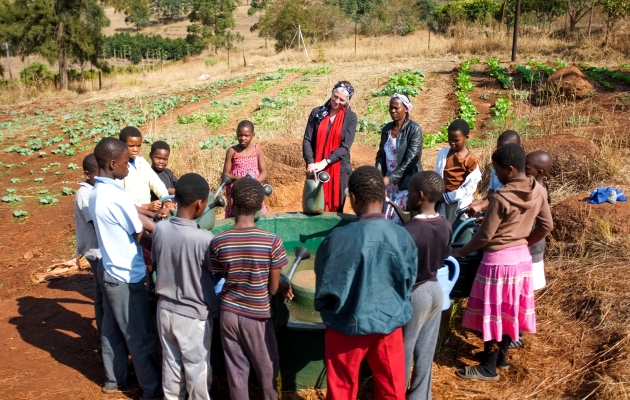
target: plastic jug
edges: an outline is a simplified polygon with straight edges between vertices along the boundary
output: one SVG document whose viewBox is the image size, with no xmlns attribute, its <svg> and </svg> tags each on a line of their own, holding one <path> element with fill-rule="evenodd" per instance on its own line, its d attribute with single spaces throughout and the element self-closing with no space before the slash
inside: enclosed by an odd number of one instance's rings
<svg viewBox="0 0 630 400">
<path fill-rule="evenodd" d="M 446 310 L 450 308 L 450 293 L 458 279 L 460 272 L 460 267 L 458 262 L 454 257 L 449 256 L 446 260 L 445 258 L 444 266 L 437 271 L 437 279 L 442 289 L 443 295 L 443 299 L 442 310 Z"/>
<path fill-rule="evenodd" d="M 302 202 L 303 212 L 307 214 L 321 214 L 324 210 L 324 192 L 322 189 L 322 184 L 330 180 L 330 175 L 324 171 L 312 174 L 315 179 L 311 179 L 309 174 L 304 184 Z"/>
</svg>

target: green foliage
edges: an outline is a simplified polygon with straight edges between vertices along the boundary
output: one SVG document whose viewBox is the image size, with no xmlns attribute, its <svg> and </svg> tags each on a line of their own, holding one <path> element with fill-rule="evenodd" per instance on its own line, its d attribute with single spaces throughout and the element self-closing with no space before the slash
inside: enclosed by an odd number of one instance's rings
<svg viewBox="0 0 630 400">
<path fill-rule="evenodd" d="M 117 33 L 111 36 L 104 37 L 103 47 L 101 57 L 108 58 L 125 58 L 136 64 L 145 59 L 179 60 L 187 56 L 200 54 L 204 47 L 196 46 L 185 40 L 180 38 L 173 39 L 169 38 L 163 38 L 159 35 L 149 35 L 139 34 L 131 35 L 127 33 Z"/>
<path fill-rule="evenodd" d="M 191 114 L 193 115 L 185 116 L 178 116 L 177 119 L 177 123 L 180 124 L 190 124 L 199 120 L 202 117 L 196 114 Z"/>
<path fill-rule="evenodd" d="M 630 69 L 630 63 L 621 63 L 620 65 L 621 67 L 626 69 Z"/>
<path fill-rule="evenodd" d="M 212 129 L 216 129 L 221 126 L 227 123 L 229 119 L 230 118 L 226 115 L 215 113 L 212 113 L 205 115 L 205 124 L 212 128 Z"/>
<path fill-rule="evenodd" d="M 530 61 L 528 64 L 531 66 L 535 67 L 539 70 L 543 72 L 548 76 L 552 75 L 556 71 L 555 69 L 544 64 L 539 62 L 534 61 Z"/>
<path fill-rule="evenodd" d="M 21 182 L 21 179 L 19 178 L 12 178 L 11 177 L 10 182 L 16 184 Z"/>
<path fill-rule="evenodd" d="M 2 202 L 11 203 L 21 202 L 22 200 L 20 197 L 14 194 L 10 194 L 2 197 L 1 200 Z"/>
<path fill-rule="evenodd" d="M 566 61 L 565 63 L 563 60 L 555 60 L 554 63 L 558 68 L 562 69 L 567 67 Z"/>
<path fill-rule="evenodd" d="M 312 86 L 303 85 L 295 83 L 292 84 L 280 90 L 279 94 L 284 95 L 301 95 L 303 96 L 312 94 L 313 90 Z"/>
<path fill-rule="evenodd" d="M 455 0 L 444 4 L 436 8 L 434 13 L 437 25 L 441 30 L 445 30 L 450 26 L 455 25 L 461 22 L 466 21 L 476 23 L 488 24 L 501 9 L 501 4 L 492 0 Z"/>
<path fill-rule="evenodd" d="M 206 66 L 213 66 L 217 64 L 218 64 L 219 60 L 215 58 L 206 58 L 205 63 Z"/>
<path fill-rule="evenodd" d="M 293 106 L 297 103 L 295 100 L 291 98 L 285 99 L 281 97 L 268 97 L 263 97 L 261 102 L 259 102 L 258 106 L 260 110 L 265 109 L 273 109 L 278 110 L 286 107 Z"/>
<path fill-rule="evenodd" d="M 224 149 L 227 149 L 237 143 L 234 135 L 228 136 L 224 135 L 220 135 L 215 137 L 209 138 L 202 142 L 199 142 L 199 147 L 202 149 L 211 149 L 217 146 Z"/>
<path fill-rule="evenodd" d="M 189 19 L 191 23 L 187 28 L 188 35 L 186 40 L 196 48 L 204 48 L 210 45 L 217 49 L 227 46 L 226 36 L 227 30 L 235 28 L 235 22 L 233 14 L 235 7 L 234 0 L 191 0 L 191 11 L 189 15 Z"/>
<path fill-rule="evenodd" d="M 59 202 L 58 199 L 55 198 L 49 195 L 48 195 L 39 199 L 40 204 L 45 205 L 51 205 L 56 204 Z"/>
<path fill-rule="evenodd" d="M 500 61 L 496 58 L 490 58 L 485 61 L 490 66 L 489 75 L 498 79 L 501 83 L 504 89 L 507 89 L 511 87 L 513 83 L 513 78 L 508 75 L 508 69 L 500 66 Z"/>
<path fill-rule="evenodd" d="M 379 135 L 385 123 L 380 123 L 376 121 L 365 118 L 359 118 L 357 124 L 357 131 L 360 132 L 366 132 L 364 133 Z"/>
<path fill-rule="evenodd" d="M 35 177 L 34 182 L 39 183 L 43 182 L 44 180 L 44 178 L 39 177 L 41 178 L 36 178 Z"/>
<path fill-rule="evenodd" d="M 418 28 L 423 12 L 417 0 L 388 0 L 380 2 L 370 13 L 361 16 L 359 32 L 364 35 L 374 36 L 387 35 L 404 36 L 413 32 Z"/>
<path fill-rule="evenodd" d="M 493 114 L 498 118 L 504 118 L 507 116 L 511 103 L 509 97 L 505 97 L 507 98 L 501 98 L 496 101 L 494 106 L 491 109 L 492 114 Z"/>
<path fill-rule="evenodd" d="M 463 62 L 460 66 L 460 70 L 456 79 L 456 83 L 459 90 L 455 92 L 457 98 L 460 105 L 459 113 L 459 117 L 467 122 L 471 129 L 475 129 L 476 116 L 478 112 L 472 101 L 468 95 L 475 87 L 471 80 L 470 70 L 473 65 L 481 62 L 477 57 Z"/>
<path fill-rule="evenodd" d="M 441 129 L 441 131 L 435 134 L 423 134 L 423 148 L 431 148 L 435 146 L 440 143 L 444 143 L 448 141 L 448 134 L 447 127 L 448 129 L 448 124 Z"/>
<path fill-rule="evenodd" d="M 599 84 L 609 90 L 614 89 L 614 85 L 613 85 L 604 78 L 604 75 L 611 73 L 606 67 L 598 68 L 592 67 L 584 63 L 580 63 L 580 70 L 586 75 L 593 79 Z"/>
<path fill-rule="evenodd" d="M 275 85 L 279 83 L 279 81 L 257 81 L 249 85 L 244 87 L 240 87 L 236 90 L 236 94 L 248 94 L 253 92 L 258 93 L 262 93 L 270 87 Z"/>
<path fill-rule="evenodd" d="M 79 169 L 79 166 L 78 165 L 74 163 L 70 163 L 67 168 L 70 169 L 75 170 Z"/>
<path fill-rule="evenodd" d="M 38 190 L 40 191 L 37 193 L 42 194 L 44 195 L 49 193 L 49 190 L 45 189 L 41 189 L 43 190 Z"/>
<path fill-rule="evenodd" d="M 516 65 L 516 70 L 522 74 L 524 79 L 528 82 L 531 83 L 535 83 L 540 81 L 541 79 L 541 71 L 528 65 L 518 65 L 517 67 Z"/>
<path fill-rule="evenodd" d="M 37 82 L 52 82 L 54 79 L 54 74 L 43 64 L 39 62 L 34 62 L 27 67 L 20 71 L 20 79 L 26 83 Z"/>
<path fill-rule="evenodd" d="M 63 187 L 62 190 L 62 195 L 67 196 L 74 195 L 76 192 L 77 191 L 73 189 L 68 187 Z"/>
<path fill-rule="evenodd" d="M 13 216 L 16 218 L 23 218 L 27 217 L 28 214 L 27 211 L 22 210 L 18 209 L 13 211 Z"/>
<path fill-rule="evenodd" d="M 420 70 L 405 69 L 401 72 L 399 72 L 391 76 L 385 88 L 381 90 L 373 90 L 371 94 L 375 97 L 380 96 L 390 96 L 396 93 L 403 94 L 409 96 L 416 96 L 419 94 L 418 90 L 424 90 L 424 72 Z"/>
<path fill-rule="evenodd" d="M 304 76 L 311 75 L 327 75 L 331 73 L 332 72 L 332 68 L 331 67 L 326 65 L 322 65 L 314 68 L 309 68 L 307 69 L 302 72 Z"/>
</svg>

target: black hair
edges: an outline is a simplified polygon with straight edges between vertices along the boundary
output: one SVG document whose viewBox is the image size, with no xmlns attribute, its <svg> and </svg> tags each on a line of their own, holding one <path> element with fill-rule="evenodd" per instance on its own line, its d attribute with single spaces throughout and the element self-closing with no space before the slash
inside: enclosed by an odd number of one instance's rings
<svg viewBox="0 0 630 400">
<path fill-rule="evenodd" d="M 209 192 L 209 186 L 206 180 L 201 175 L 194 173 L 187 173 L 180 177 L 177 183 L 177 188 L 175 194 L 175 202 L 181 206 L 187 206 L 198 200 L 204 200 L 208 198 Z"/>
<path fill-rule="evenodd" d="M 238 124 L 237 129 L 237 133 L 243 128 L 247 128 L 251 130 L 251 131 L 253 134 L 255 130 L 254 125 L 251 121 L 247 120 L 243 120 Z"/>
<path fill-rule="evenodd" d="M 151 147 L 150 154 L 152 154 L 157 150 L 165 150 L 169 152 L 170 152 L 170 146 L 164 141 L 159 140 L 152 143 Z"/>
<path fill-rule="evenodd" d="M 233 185 L 231 195 L 234 205 L 240 215 L 254 215 L 257 211 L 261 209 L 264 197 L 264 189 L 260 182 L 250 177 L 246 176 L 237 180 Z"/>
<path fill-rule="evenodd" d="M 127 139 L 130 137 L 138 137 L 142 138 L 142 135 L 139 129 L 135 127 L 131 126 L 127 126 L 120 131 L 119 138 L 120 140 L 126 143 Z"/>
<path fill-rule="evenodd" d="M 355 169 L 350 176 L 348 184 L 348 190 L 362 203 L 366 203 L 384 202 L 385 188 L 381 171 L 374 167 L 370 166 L 362 166 Z"/>
<path fill-rule="evenodd" d="M 521 145 L 521 142 L 519 134 L 516 131 L 512 130 L 507 130 L 501 134 L 497 139 L 497 143 L 503 143 L 503 145 L 510 143 L 515 143 L 513 144 Z"/>
<path fill-rule="evenodd" d="M 89 172 L 90 174 L 94 173 L 98 173 L 98 164 L 95 156 L 92 152 L 91 154 L 89 154 L 84 158 L 82 162 L 83 170 Z"/>
<path fill-rule="evenodd" d="M 413 187 L 416 190 L 421 191 L 428 200 L 432 202 L 436 202 L 441 199 L 445 191 L 445 185 L 444 181 L 440 175 L 434 171 L 420 171 L 411 176 L 408 186 L 409 188 Z"/>
<path fill-rule="evenodd" d="M 104 138 L 95 146 L 94 153 L 98 166 L 103 169 L 107 169 L 110 161 L 119 159 L 127 149 L 127 145 L 122 141 L 118 139 L 111 137 Z"/>
<path fill-rule="evenodd" d="M 526 151 L 520 146 L 514 143 L 510 143 L 498 148 L 492 155 L 492 161 L 502 168 L 507 168 L 512 165 L 518 172 L 522 172 L 525 170 L 526 160 Z"/>
<path fill-rule="evenodd" d="M 455 132 L 459 131 L 466 137 L 468 137 L 470 132 L 470 128 L 468 124 L 465 120 L 461 119 L 455 119 L 455 120 L 451 122 L 448 128 L 449 133 L 450 132 Z"/>
</svg>

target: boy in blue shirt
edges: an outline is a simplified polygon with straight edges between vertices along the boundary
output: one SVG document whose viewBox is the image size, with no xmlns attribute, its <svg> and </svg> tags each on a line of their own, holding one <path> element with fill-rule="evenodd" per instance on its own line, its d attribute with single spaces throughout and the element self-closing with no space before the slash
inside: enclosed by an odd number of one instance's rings
<svg viewBox="0 0 630 400">
<path fill-rule="evenodd" d="M 325 363 L 327 371 L 327 399 L 356 399 L 359 385 L 359 366 L 365 357 L 373 373 L 375 398 L 404 399 L 406 390 L 405 359 L 402 328 L 410 319 L 413 313 L 413 308 L 409 300 L 418 269 L 418 250 L 409 233 L 402 227 L 387 219 L 381 211 L 386 193 L 381 171 L 371 166 L 358 167 L 351 175 L 348 184 L 349 197 L 352 208 L 359 217 L 358 221 L 333 230 L 320 245 L 315 259 L 316 289 L 314 304 L 326 326 L 325 339 Z"/>
<path fill-rule="evenodd" d="M 125 143 L 116 138 L 104 138 L 96 146 L 94 152 L 98 165 L 99 172 L 89 199 L 89 207 L 102 256 L 97 273 L 103 293 L 103 321 L 101 329 L 102 356 L 105 369 L 106 381 L 102 389 L 104 393 L 114 393 L 127 383 L 127 353 L 131 354 L 138 382 L 143 392 L 142 400 L 161 399 L 163 395 L 160 375 L 157 336 L 153 323 L 143 281 L 146 272 L 140 244 L 150 247 L 151 238 L 144 230 L 152 231 L 155 225 L 149 218 L 138 213 L 131 198 L 115 180 L 125 178 L 128 172 L 129 152 Z"/>
</svg>

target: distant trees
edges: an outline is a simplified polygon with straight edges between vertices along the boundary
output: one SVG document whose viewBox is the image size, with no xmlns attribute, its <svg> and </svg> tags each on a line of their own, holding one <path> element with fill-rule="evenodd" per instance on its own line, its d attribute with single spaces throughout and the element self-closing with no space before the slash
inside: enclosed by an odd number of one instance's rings
<svg viewBox="0 0 630 400">
<path fill-rule="evenodd" d="M 67 68 L 70 60 L 76 60 L 80 62 L 91 61 L 96 63 L 102 41 L 102 28 L 109 25 L 109 21 L 105 16 L 102 6 L 94 0 L 0 0 L 0 39 L 9 41 L 18 55 L 24 56 L 32 54 L 39 54 L 50 63 L 58 62 L 59 68 L 59 87 L 66 90 L 68 86 Z"/>
<path fill-rule="evenodd" d="M 233 0 L 191 0 L 189 19 L 191 23 L 187 28 L 188 33 L 187 40 L 195 47 L 205 47 L 209 45 L 214 47 L 215 51 L 220 48 L 227 47 L 226 30 L 235 28 L 235 21 L 233 15 L 235 8 Z M 236 33 L 236 40 L 242 40 L 242 35 Z"/>
</svg>

